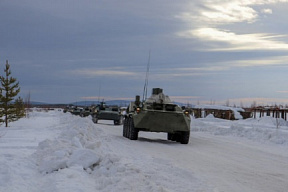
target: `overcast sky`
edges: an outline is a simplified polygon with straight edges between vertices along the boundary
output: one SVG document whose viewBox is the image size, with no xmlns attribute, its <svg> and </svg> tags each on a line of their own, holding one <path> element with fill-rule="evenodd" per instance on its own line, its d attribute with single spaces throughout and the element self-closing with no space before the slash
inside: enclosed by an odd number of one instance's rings
<svg viewBox="0 0 288 192">
<path fill-rule="evenodd" d="M 249 104 L 255 101 L 259 104 L 288 104 L 288 98 L 287 74 L 288 68 L 288 40 L 287 36 L 288 28 L 287 18 L 288 8 L 288 0 L 181 0 L 177 1 L 163 0 L 107 0 L 103 1 L 93 0 L 0 0 L 0 65 L 2 75 L 7 58 L 11 66 L 12 76 L 19 80 L 21 88 L 21 95 L 24 99 L 30 91 L 32 101 L 37 101 L 55 103 L 66 103 L 84 100 L 113 99 L 131 99 L 138 95 L 142 96 L 144 86 L 146 69 L 150 52 L 150 67 L 148 91 L 148 97 L 153 87 L 159 87 L 174 100 L 194 104 L 214 103 L 223 105 L 228 99 L 230 104 Z"/>
</svg>

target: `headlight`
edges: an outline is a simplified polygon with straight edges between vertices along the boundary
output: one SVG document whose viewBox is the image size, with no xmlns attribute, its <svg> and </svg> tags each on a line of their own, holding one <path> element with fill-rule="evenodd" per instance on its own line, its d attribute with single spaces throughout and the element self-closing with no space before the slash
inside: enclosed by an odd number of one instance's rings
<svg viewBox="0 0 288 192">
<path fill-rule="evenodd" d="M 138 113 L 140 113 L 140 108 L 138 106 L 136 109 L 137 114 Z"/>
<path fill-rule="evenodd" d="M 185 110 L 187 111 L 184 111 L 184 114 L 187 116 L 189 116 L 189 111 Z"/>
</svg>

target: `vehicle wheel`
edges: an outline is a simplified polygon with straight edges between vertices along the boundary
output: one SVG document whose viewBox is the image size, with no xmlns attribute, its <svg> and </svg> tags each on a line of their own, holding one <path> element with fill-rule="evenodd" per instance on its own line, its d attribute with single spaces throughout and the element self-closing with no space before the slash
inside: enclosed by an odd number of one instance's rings
<svg viewBox="0 0 288 192">
<path fill-rule="evenodd" d="M 114 125 L 122 125 L 123 123 L 123 117 L 122 116 L 118 119 L 120 120 L 114 120 Z"/>
<path fill-rule="evenodd" d="M 181 134 L 175 134 L 176 140 L 176 142 L 181 142 Z"/>
<path fill-rule="evenodd" d="M 173 134 L 171 133 L 167 133 L 167 138 L 168 140 L 172 140 L 172 138 Z"/>
<path fill-rule="evenodd" d="M 126 128 L 126 138 L 129 138 L 130 132 L 130 122 L 131 118 L 129 117 L 127 117 Z"/>
<path fill-rule="evenodd" d="M 132 140 L 137 140 L 138 138 L 138 130 L 134 127 L 134 123 L 133 118 L 130 118 L 129 125 L 129 139 Z"/>
<path fill-rule="evenodd" d="M 177 141 L 177 134 L 171 134 L 171 141 Z"/>
<path fill-rule="evenodd" d="M 189 143 L 190 131 L 186 131 L 188 132 L 182 132 L 180 139 L 180 143 L 183 144 L 188 144 Z"/>
<path fill-rule="evenodd" d="M 123 116 L 121 116 L 119 120 L 119 125 L 122 125 L 123 123 Z"/>
<path fill-rule="evenodd" d="M 97 116 L 92 116 L 92 120 L 95 124 L 98 123 L 98 119 Z"/>
<path fill-rule="evenodd" d="M 127 138 L 127 130 L 128 118 L 126 118 L 124 119 L 123 128 L 123 136 Z"/>
</svg>

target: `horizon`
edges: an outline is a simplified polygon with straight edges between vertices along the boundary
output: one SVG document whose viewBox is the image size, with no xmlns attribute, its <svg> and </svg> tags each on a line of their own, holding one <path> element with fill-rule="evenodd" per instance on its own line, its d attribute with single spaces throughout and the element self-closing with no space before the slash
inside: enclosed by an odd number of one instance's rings
<svg viewBox="0 0 288 192">
<path fill-rule="evenodd" d="M 202 102 L 193 103 L 181 102 L 173 100 L 172 101 L 173 103 L 180 104 L 184 106 L 191 106 L 189 105 L 195 106 L 199 105 L 223 106 L 240 108 L 244 108 L 263 107 L 270 107 L 281 106 L 285 108 L 288 108 L 288 104 L 284 103 L 279 103 L 281 104 L 276 103 L 276 102 L 268 104 L 269 103 L 257 103 L 257 101 L 253 101 L 253 103 L 249 104 L 245 104 L 240 102 L 240 104 L 230 103 L 229 99 L 228 101 L 222 102 L 209 101 L 201 103 Z M 29 102 L 43 105 L 77 105 L 77 103 L 81 105 L 80 106 L 84 104 L 82 103 L 88 103 L 88 105 L 91 105 L 91 103 L 98 103 L 103 102 L 103 101 L 108 103 L 113 102 L 123 102 L 125 106 L 130 104 L 128 103 L 134 101 L 135 98 L 134 98 L 130 100 L 115 99 L 109 100 L 102 100 L 100 101 L 96 100 L 81 100 L 72 102 L 56 103 L 51 102 L 51 103 L 43 101 L 36 101 L 32 100 Z"/>
</svg>

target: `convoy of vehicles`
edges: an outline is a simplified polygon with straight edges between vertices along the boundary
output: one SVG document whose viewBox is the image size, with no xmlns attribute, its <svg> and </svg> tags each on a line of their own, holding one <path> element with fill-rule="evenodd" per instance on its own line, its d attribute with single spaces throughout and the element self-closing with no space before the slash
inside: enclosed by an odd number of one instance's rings
<svg viewBox="0 0 288 192">
<path fill-rule="evenodd" d="M 108 106 L 103 102 L 102 102 L 98 105 L 94 105 L 89 107 L 85 107 L 85 108 L 72 105 L 65 107 L 63 111 L 64 113 L 69 112 L 74 115 L 78 115 L 82 117 L 86 117 L 90 115 L 91 115 L 92 119 L 92 120 L 94 123 L 98 123 L 98 120 L 112 120 L 114 123 L 114 125 L 122 125 L 123 123 L 123 116 L 121 112 L 120 107 L 116 106 Z"/>
<path fill-rule="evenodd" d="M 162 132 L 167 133 L 167 139 L 173 141 L 179 142 L 182 144 L 188 144 L 190 135 L 190 115 L 189 111 L 184 110 L 179 106 L 173 103 L 168 96 L 163 94 L 163 90 L 160 88 L 153 88 L 152 91 L 152 96 L 143 101 L 140 101 L 140 96 L 136 96 L 136 100 L 130 103 L 126 110 L 125 115 L 122 114 L 120 107 L 116 106 L 107 106 L 103 101 L 100 104 L 89 107 L 83 108 L 75 106 L 68 106 L 62 111 L 66 113 L 66 112 L 83 117 L 91 115 L 93 123 L 98 123 L 98 120 L 112 120 L 114 123 L 114 125 L 123 125 L 123 136 L 132 140 L 137 140 L 139 131 L 154 132 Z"/>
</svg>

